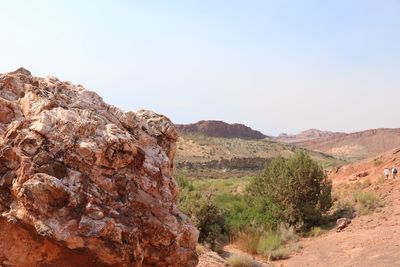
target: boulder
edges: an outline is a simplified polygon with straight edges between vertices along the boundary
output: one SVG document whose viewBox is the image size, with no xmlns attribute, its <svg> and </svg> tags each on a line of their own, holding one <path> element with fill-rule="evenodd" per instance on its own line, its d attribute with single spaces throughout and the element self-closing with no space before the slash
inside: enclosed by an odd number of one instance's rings
<svg viewBox="0 0 400 267">
<path fill-rule="evenodd" d="M 178 189 L 172 173 L 177 137 L 176 129 L 168 118 L 150 111 L 126 112 L 105 103 L 101 97 L 79 85 L 63 82 L 52 76 L 45 78 L 33 77 L 29 71 L 22 68 L 16 71 L 0 75 L 0 265 L 15 266 L 195 266 L 198 261 L 195 249 L 199 233 L 187 217 L 176 208 Z"/>
<path fill-rule="evenodd" d="M 345 228 L 351 223 L 351 220 L 347 218 L 339 218 L 338 220 L 337 218 L 336 225 L 337 225 L 336 230 L 338 232 L 340 232 Z"/>
</svg>

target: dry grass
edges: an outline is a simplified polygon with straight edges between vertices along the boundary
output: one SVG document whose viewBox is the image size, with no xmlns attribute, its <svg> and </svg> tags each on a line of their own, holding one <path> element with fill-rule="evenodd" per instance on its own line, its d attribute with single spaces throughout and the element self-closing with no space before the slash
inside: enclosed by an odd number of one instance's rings
<svg viewBox="0 0 400 267">
<path fill-rule="evenodd" d="M 362 215 L 370 214 L 371 213 L 377 208 L 383 206 L 382 202 L 378 197 L 371 193 L 365 192 L 355 192 L 353 196 L 357 211 Z"/>
<path fill-rule="evenodd" d="M 251 267 L 252 265 L 252 260 L 247 256 L 243 255 L 233 254 L 227 260 L 227 262 L 230 266 L 235 267 Z"/>
<path fill-rule="evenodd" d="M 206 248 L 202 245 L 201 244 L 197 244 L 196 247 L 196 253 L 199 255 L 201 255 L 205 253 L 206 252 Z"/>
<path fill-rule="evenodd" d="M 327 231 L 327 230 L 322 228 L 318 226 L 314 227 L 312 227 L 309 232 L 308 235 L 313 237 L 317 237 L 322 235 L 326 233 Z"/>
<path fill-rule="evenodd" d="M 259 240 L 259 236 L 252 234 L 243 233 L 239 233 L 235 241 L 235 245 L 239 248 L 244 251 L 252 254 L 256 254 Z"/>
<path fill-rule="evenodd" d="M 279 260 L 288 259 L 290 257 L 290 253 L 288 249 L 284 248 L 279 248 L 279 249 L 271 251 L 269 256 L 269 260 Z"/>
<path fill-rule="evenodd" d="M 372 193 L 368 191 L 372 184 L 370 180 L 366 180 L 366 181 L 349 184 L 344 184 L 340 185 L 335 188 L 334 196 L 335 202 L 333 208 L 338 211 L 343 210 L 350 210 L 357 211 L 358 214 L 363 215 L 369 214 L 373 212 L 377 207 L 382 207 L 384 203 L 382 201 L 379 197 Z M 385 182 L 383 175 L 382 177 L 378 179 L 377 183 L 380 184 Z"/>
<path fill-rule="evenodd" d="M 276 260 L 289 258 L 290 252 L 287 248 L 283 247 L 284 243 L 279 233 L 270 232 L 262 234 L 249 234 L 243 233 L 239 234 L 235 242 L 235 245 L 242 250 L 249 253 L 262 255 L 270 260 Z M 286 230 L 285 235 L 288 240 L 295 240 L 295 234 L 290 231 Z"/>
</svg>

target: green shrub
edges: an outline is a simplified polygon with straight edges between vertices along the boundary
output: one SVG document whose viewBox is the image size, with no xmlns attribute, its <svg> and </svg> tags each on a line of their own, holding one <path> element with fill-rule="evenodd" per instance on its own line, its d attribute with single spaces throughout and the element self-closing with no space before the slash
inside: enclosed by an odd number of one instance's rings
<svg viewBox="0 0 400 267">
<path fill-rule="evenodd" d="M 243 255 L 233 254 L 227 260 L 227 262 L 230 266 L 235 267 L 251 267 L 252 265 L 252 260 L 247 256 Z"/>
<path fill-rule="evenodd" d="M 371 193 L 361 191 L 359 192 L 355 192 L 353 196 L 354 200 L 357 205 L 357 211 L 362 215 L 368 214 L 372 212 L 378 207 L 382 206 L 382 204 L 379 198 Z"/>
<path fill-rule="evenodd" d="M 263 214 L 264 222 L 275 228 L 282 222 L 286 223 L 299 229 L 305 226 L 311 226 L 317 224 L 320 220 L 323 212 L 327 211 L 332 206 L 331 191 L 332 187 L 331 183 L 327 178 L 321 166 L 316 163 L 303 151 L 295 152 L 295 156 L 287 160 L 281 157 L 276 158 L 268 165 L 262 174 L 252 180 L 247 189 L 249 203 L 257 210 L 259 214 Z"/>
<path fill-rule="evenodd" d="M 214 200 L 210 194 L 206 194 L 196 191 L 189 191 L 185 189 L 181 191 L 178 206 L 183 212 L 189 216 L 196 227 L 199 231 L 199 242 L 209 244 L 212 250 L 217 250 L 218 241 L 225 241 L 228 236 L 227 228 L 225 220 L 226 212 L 220 208 L 215 204 Z"/>
<path fill-rule="evenodd" d="M 181 190 L 185 190 L 192 191 L 194 190 L 193 182 L 183 176 L 177 176 L 176 179 L 178 185 Z"/>
<path fill-rule="evenodd" d="M 280 236 L 274 233 L 269 233 L 262 236 L 260 237 L 258 243 L 257 248 L 257 252 L 262 255 L 266 256 L 270 256 L 271 252 L 280 248 L 282 244 L 282 240 L 281 240 Z"/>
</svg>

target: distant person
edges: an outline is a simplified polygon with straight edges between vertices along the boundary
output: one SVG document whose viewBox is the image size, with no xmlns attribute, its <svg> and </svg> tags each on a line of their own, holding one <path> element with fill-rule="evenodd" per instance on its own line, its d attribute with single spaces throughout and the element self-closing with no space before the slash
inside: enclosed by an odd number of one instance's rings
<svg viewBox="0 0 400 267">
<path fill-rule="evenodd" d="M 388 179 L 390 174 L 389 168 L 385 168 L 384 171 L 384 175 L 385 179 Z"/>
<path fill-rule="evenodd" d="M 393 166 L 392 171 L 393 178 L 394 180 L 397 176 L 397 170 L 395 166 Z"/>
</svg>

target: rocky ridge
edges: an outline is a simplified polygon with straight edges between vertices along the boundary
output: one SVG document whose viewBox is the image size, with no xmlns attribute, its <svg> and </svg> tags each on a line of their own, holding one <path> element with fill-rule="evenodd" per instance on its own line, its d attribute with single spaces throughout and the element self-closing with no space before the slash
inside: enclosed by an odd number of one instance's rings
<svg viewBox="0 0 400 267">
<path fill-rule="evenodd" d="M 29 71 L 22 68 L 16 71 L 0 75 L 0 263 L 6 266 L 78 266 L 135 266 L 195 266 L 198 260 L 195 250 L 198 233 L 185 215 L 178 210 L 175 204 L 178 191 L 172 172 L 177 136 L 176 129 L 168 118 L 150 111 L 124 112 L 117 108 L 106 104 L 96 93 L 87 90 L 82 86 L 60 81 L 52 76 L 45 78 L 33 77 Z"/>
<path fill-rule="evenodd" d="M 181 125 L 177 125 L 178 132 L 184 134 L 200 134 L 211 137 L 234 138 L 239 138 L 249 140 L 257 140 L 266 138 L 267 136 L 258 131 L 254 130 L 249 127 L 242 124 L 234 123 L 236 124 L 229 124 L 225 122 L 221 121 L 211 120 L 203 120 L 193 124 Z"/>
</svg>

